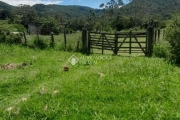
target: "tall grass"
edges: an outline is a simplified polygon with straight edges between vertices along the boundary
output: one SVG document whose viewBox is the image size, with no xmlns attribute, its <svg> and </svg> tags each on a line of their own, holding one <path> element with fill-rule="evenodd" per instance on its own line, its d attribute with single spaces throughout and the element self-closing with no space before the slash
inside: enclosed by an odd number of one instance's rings
<svg viewBox="0 0 180 120">
<path fill-rule="evenodd" d="M 179 100 L 180 88 L 179 90 L 180 83 L 179 81 L 180 69 L 165 62 L 161 58 L 129 57 L 111 56 L 92 54 L 94 55 L 88 57 L 78 53 L 64 52 L 53 50 L 35 50 L 23 47 L 12 45 L 11 46 L 0 44 L 0 64 L 3 65 L 7 63 L 21 64 L 23 61 L 29 64 L 25 67 L 21 67 L 9 70 L 4 69 L 0 69 L 0 115 L 0 119 L 38 119 L 110 119 L 108 120 L 117 119 L 135 119 L 139 120 L 158 119 L 180 119 L 180 111 Z M 68 62 L 68 58 L 72 56 L 73 54 L 79 58 L 79 62 L 74 67 Z M 63 71 L 63 66 L 69 66 L 69 71 L 67 72 Z M 93 64 L 87 64 L 87 62 L 91 62 Z"/>
</svg>

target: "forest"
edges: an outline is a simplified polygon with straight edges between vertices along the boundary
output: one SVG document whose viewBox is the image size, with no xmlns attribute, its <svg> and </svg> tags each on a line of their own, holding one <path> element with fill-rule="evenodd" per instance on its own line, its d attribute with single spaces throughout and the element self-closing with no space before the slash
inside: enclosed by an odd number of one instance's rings
<svg viewBox="0 0 180 120">
<path fill-rule="evenodd" d="M 41 23 L 42 27 L 41 28 L 41 34 L 48 34 L 53 31 L 54 33 L 59 34 L 62 30 L 61 25 L 66 23 L 67 32 L 81 30 L 85 27 L 89 30 L 102 31 L 110 31 L 114 30 L 118 31 L 123 30 L 127 30 L 131 28 L 139 29 L 144 27 L 144 24 L 148 22 L 149 18 L 159 22 L 159 28 L 163 28 L 166 26 L 166 22 L 172 17 L 172 14 L 178 13 L 179 9 L 180 2 L 177 0 L 172 1 L 156 0 L 147 1 L 143 0 L 132 0 L 127 4 L 123 3 L 121 0 L 117 1 L 113 0 L 108 1 L 110 2 L 100 4 L 99 9 L 95 9 L 83 6 L 73 6 L 53 5 L 49 5 L 37 4 L 33 6 L 25 5 L 20 5 L 16 7 L 9 5 L 0 1 L 0 20 L 8 20 L 8 23 L 19 24 L 23 25 L 26 30 L 29 24 L 34 24 Z M 21 31 L 23 30 L 25 29 L 21 29 Z"/>
</svg>

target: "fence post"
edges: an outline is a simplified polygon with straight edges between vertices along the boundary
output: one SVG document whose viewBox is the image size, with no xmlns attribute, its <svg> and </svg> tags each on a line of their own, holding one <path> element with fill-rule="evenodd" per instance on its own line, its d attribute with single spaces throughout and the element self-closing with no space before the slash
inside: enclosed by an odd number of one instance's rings
<svg viewBox="0 0 180 120">
<path fill-rule="evenodd" d="M 50 34 L 51 36 L 50 47 L 54 47 L 54 33 L 52 31 Z"/>
<path fill-rule="evenodd" d="M 88 33 L 86 28 L 85 28 L 82 29 L 82 43 L 83 43 L 83 52 L 89 54 L 91 52 L 88 50 L 89 44 L 88 44 L 87 33 Z M 89 35 L 88 35 L 89 36 Z M 89 38 L 89 37 L 88 38 Z"/>
<path fill-rule="evenodd" d="M 86 40 L 87 44 L 86 43 L 87 47 L 87 55 L 91 54 L 90 53 L 90 46 L 91 48 L 90 43 L 91 39 L 90 32 L 86 32 L 88 33 L 88 39 Z"/>
<path fill-rule="evenodd" d="M 115 43 L 114 54 L 117 55 L 118 53 L 118 36 L 115 31 Z"/>
<path fill-rule="evenodd" d="M 132 48 L 132 31 L 129 32 L 130 37 L 129 48 L 129 54 L 133 53 L 132 52 L 131 50 Z"/>
<path fill-rule="evenodd" d="M 164 40 L 165 36 L 165 32 L 167 31 L 163 30 L 163 35 L 161 39 Z"/>
<path fill-rule="evenodd" d="M 104 40 L 105 34 L 103 33 L 101 33 L 102 39 L 102 54 L 104 54 Z"/>
<path fill-rule="evenodd" d="M 64 38 L 65 50 L 66 48 L 66 43 L 67 45 L 66 36 L 66 28 L 64 28 Z"/>
<path fill-rule="evenodd" d="M 158 29 L 158 41 L 160 41 L 160 29 Z"/>
<path fill-rule="evenodd" d="M 79 41 L 77 41 L 77 44 L 76 51 L 79 51 Z"/>
<path fill-rule="evenodd" d="M 23 30 L 23 34 L 25 41 L 25 45 L 27 45 L 27 39 L 26 34 Z"/>
<path fill-rule="evenodd" d="M 155 30 L 154 39 L 155 44 L 157 40 L 157 30 Z"/>
<path fill-rule="evenodd" d="M 153 48 L 154 36 L 154 27 L 150 26 L 149 28 L 148 26 L 148 38 L 147 36 L 148 40 L 148 56 L 151 57 L 153 52 Z"/>
</svg>

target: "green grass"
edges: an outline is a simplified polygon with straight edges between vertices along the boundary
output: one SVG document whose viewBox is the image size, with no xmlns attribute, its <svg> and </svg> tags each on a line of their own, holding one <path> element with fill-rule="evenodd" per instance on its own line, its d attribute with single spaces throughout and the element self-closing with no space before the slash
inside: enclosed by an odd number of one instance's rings
<svg viewBox="0 0 180 120">
<path fill-rule="evenodd" d="M 110 120 L 114 119 L 116 120 L 120 119 L 125 120 L 148 120 L 155 119 L 159 120 L 164 119 L 180 119 L 180 88 L 180 69 L 167 63 L 162 59 L 158 58 L 136 57 L 128 57 L 114 56 L 95 54 L 89 57 L 79 53 L 67 52 L 53 50 L 35 50 L 19 46 L 11 45 L 11 46 L 0 44 L 0 63 L 1 65 L 9 63 L 21 64 L 26 61 L 29 65 L 25 67 L 21 67 L 9 70 L 0 69 L 0 119 L 4 120 L 6 119 L 19 120 L 32 119 L 43 120 L 47 119 L 51 120 L 68 119 L 75 119 L 79 120 L 90 119 L 101 119 Z M 79 63 L 73 66 L 68 62 L 68 58 L 72 56 L 73 54 L 79 58 Z M 68 72 L 63 71 L 64 66 L 70 67 Z"/>
<path fill-rule="evenodd" d="M 79 41 L 79 49 L 81 49 L 82 39 L 81 40 L 81 35 L 82 33 L 80 32 L 76 32 L 78 33 L 71 34 L 67 34 L 66 37 L 66 50 L 71 51 L 78 51 L 77 49 L 77 45 Z M 59 50 L 64 50 L 65 48 L 64 34 L 60 33 L 62 34 L 56 35 L 54 35 L 54 39 L 55 45 L 54 49 Z M 51 36 L 49 35 L 41 35 L 39 36 L 42 40 L 43 38 L 44 43 L 46 43 L 49 47 L 49 45 L 51 41 Z M 29 45 L 33 45 L 33 43 L 34 39 L 38 36 L 37 35 L 28 35 L 26 36 L 27 38 L 27 42 L 28 40 L 27 44 Z M 24 39 L 23 40 L 24 42 Z"/>
</svg>

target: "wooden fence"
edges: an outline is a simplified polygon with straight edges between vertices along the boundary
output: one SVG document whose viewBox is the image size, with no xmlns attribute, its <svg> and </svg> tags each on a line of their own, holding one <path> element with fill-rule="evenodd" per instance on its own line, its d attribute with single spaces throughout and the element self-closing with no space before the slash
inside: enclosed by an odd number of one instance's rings
<svg viewBox="0 0 180 120">
<path fill-rule="evenodd" d="M 87 54 L 90 54 L 92 49 L 97 49 L 101 50 L 101 53 L 104 54 L 104 50 L 109 50 L 113 52 L 113 54 L 117 55 L 123 53 L 130 53 L 128 54 L 137 53 L 143 53 L 147 56 L 152 56 L 153 48 L 153 44 L 155 36 L 154 28 L 153 27 L 149 27 L 146 32 L 131 32 L 133 31 L 127 32 L 120 32 L 110 33 L 92 32 L 87 32 L 87 30 L 85 29 L 83 29 L 82 36 L 84 48 Z"/>
</svg>

